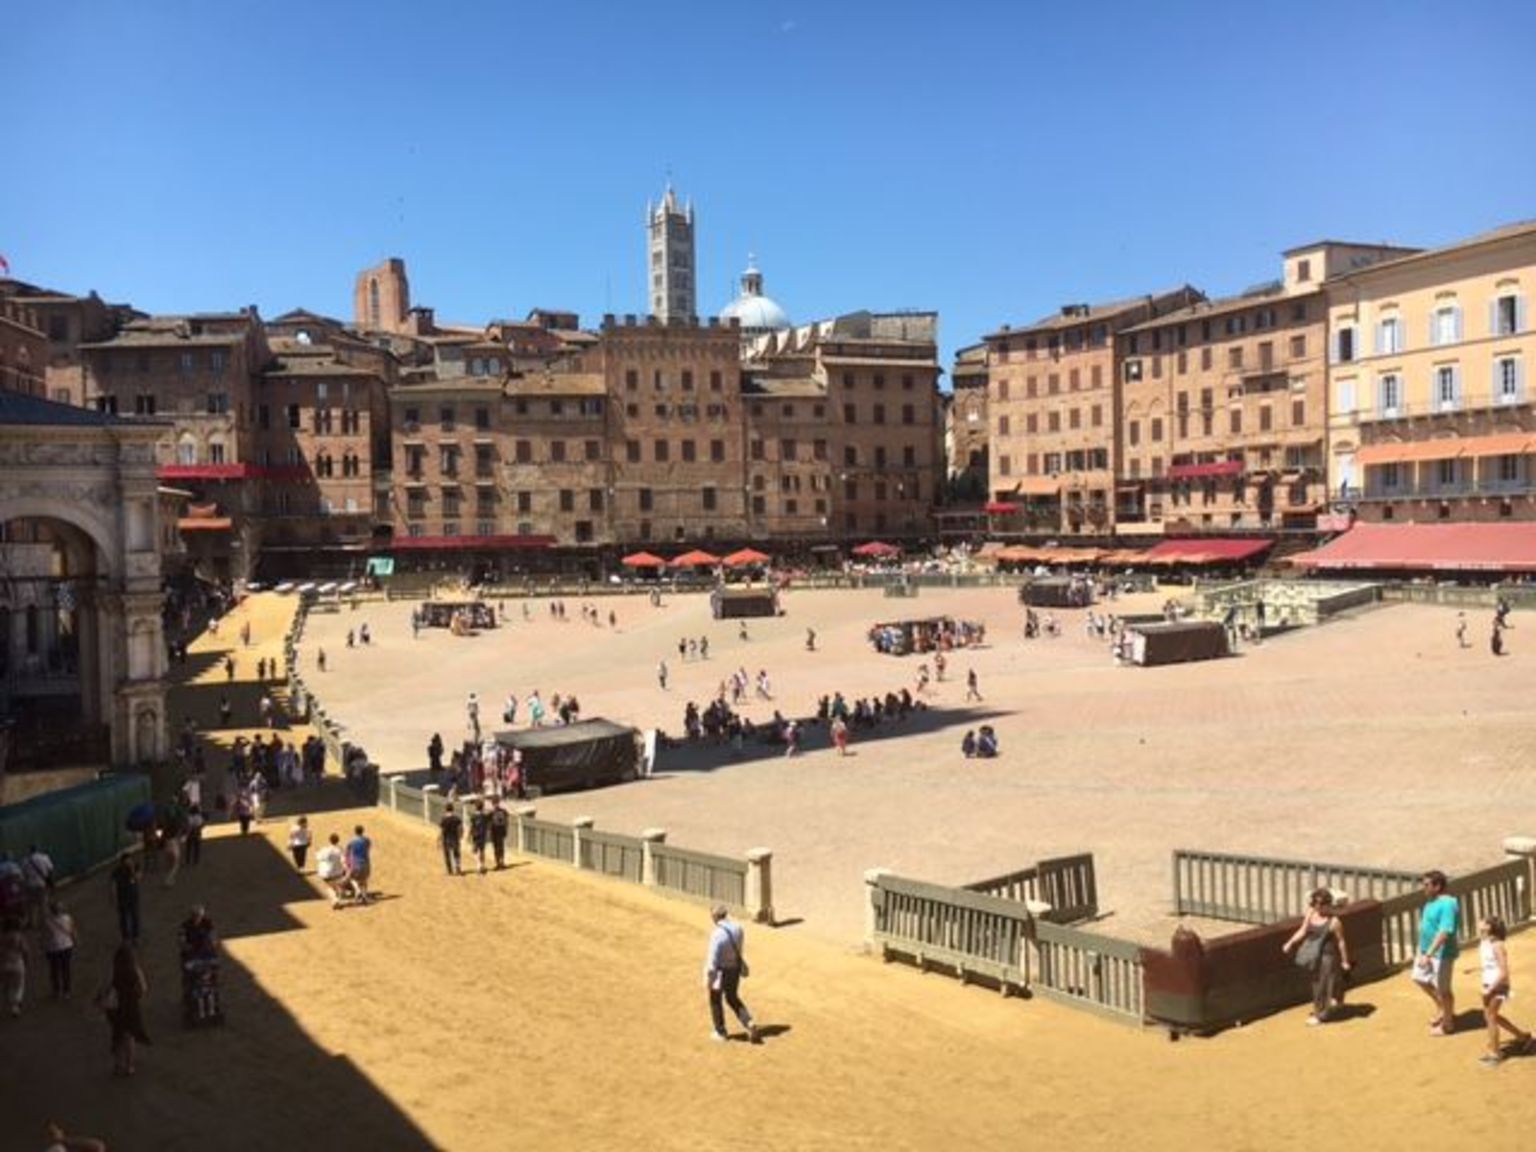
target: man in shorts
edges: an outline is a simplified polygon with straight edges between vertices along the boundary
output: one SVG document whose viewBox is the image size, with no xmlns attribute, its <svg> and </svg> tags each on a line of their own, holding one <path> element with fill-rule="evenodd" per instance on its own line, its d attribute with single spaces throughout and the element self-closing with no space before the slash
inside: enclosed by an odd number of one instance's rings
<svg viewBox="0 0 1536 1152">
<path fill-rule="evenodd" d="M 1436 1004 L 1437 1014 L 1430 1024 L 1431 1036 L 1451 1035 L 1455 1026 L 1454 997 L 1452 982 L 1454 963 L 1458 956 L 1459 902 L 1446 892 L 1448 881 L 1443 871 L 1431 870 L 1421 878 L 1427 901 L 1422 911 L 1417 953 L 1411 974 L 1413 979 Z"/>
<path fill-rule="evenodd" d="M 353 839 L 348 842 L 345 853 L 349 876 L 357 891 L 359 902 L 366 903 L 373 899 L 368 889 L 371 870 L 371 840 L 366 836 L 363 824 L 355 825 Z"/>
<path fill-rule="evenodd" d="M 330 890 L 334 909 L 339 909 L 355 895 L 355 890 L 347 876 L 347 869 L 339 835 L 331 832 L 327 844 L 320 849 L 316 858 L 316 871 L 319 878 Z"/>
</svg>

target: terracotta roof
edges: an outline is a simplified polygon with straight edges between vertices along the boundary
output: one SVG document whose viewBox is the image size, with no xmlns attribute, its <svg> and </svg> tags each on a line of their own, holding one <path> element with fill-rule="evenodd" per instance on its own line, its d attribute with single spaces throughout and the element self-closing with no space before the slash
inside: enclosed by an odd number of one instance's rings
<svg viewBox="0 0 1536 1152">
<path fill-rule="evenodd" d="M 145 423 L 144 421 L 131 421 L 92 409 L 77 407 L 18 392 L 0 389 L 0 425 L 106 427 Z"/>
<path fill-rule="evenodd" d="M 1200 302 L 1123 329 L 1121 333 L 1135 333 L 1181 323 L 1227 315 L 1252 308 L 1272 306 L 1277 303 L 1309 298 L 1321 294 L 1321 285 L 1304 292 L 1287 294 L 1281 289 Z"/>
<path fill-rule="evenodd" d="M 540 395 L 606 395 L 607 389 L 605 377 L 600 373 L 560 373 L 556 372 L 514 377 L 507 383 L 506 392 L 513 396 Z"/>
<path fill-rule="evenodd" d="M 1103 321 L 1184 291 L 1194 291 L 1189 285 L 1119 300 L 1086 305 L 1086 313 L 1063 314 L 1059 312 L 1048 315 L 1027 326 L 998 330 L 988 335 L 988 339 L 1055 330 Z"/>
<path fill-rule="evenodd" d="M 1379 262 L 1338 274 L 1328 282 L 1333 282 L 1371 277 L 1381 272 L 1395 270 L 1414 262 L 1432 259 L 1503 240 L 1518 238 L 1529 235 L 1536 235 L 1536 219 L 1507 224 L 1456 242 L 1435 248 L 1419 250 L 1404 250 L 1409 253 L 1399 258 Z"/>
</svg>

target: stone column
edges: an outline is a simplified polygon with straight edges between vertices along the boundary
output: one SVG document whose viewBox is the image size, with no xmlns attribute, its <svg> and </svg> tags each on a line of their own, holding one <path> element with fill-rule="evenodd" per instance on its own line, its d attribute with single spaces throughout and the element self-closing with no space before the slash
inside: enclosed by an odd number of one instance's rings
<svg viewBox="0 0 1536 1152">
<path fill-rule="evenodd" d="M 642 885 L 656 887 L 657 879 L 654 846 L 666 843 L 667 830 L 656 828 L 647 828 L 640 833 L 643 854 L 642 867 Z"/>
<path fill-rule="evenodd" d="M 1533 914 L 1533 901 L 1536 901 L 1536 836 L 1511 836 L 1504 839 L 1503 848 L 1507 857 L 1523 859 L 1526 865 L 1526 870 L 1523 880 L 1523 896 L 1522 903 L 1524 914 L 1528 920 Z"/>
<path fill-rule="evenodd" d="M 773 905 L 772 882 L 772 850 L 765 848 L 754 848 L 747 853 L 748 868 L 745 887 L 745 897 L 747 909 L 753 920 L 759 923 L 773 924 L 775 919 Z"/>
<path fill-rule="evenodd" d="M 529 848 L 528 822 L 535 818 L 537 813 L 536 807 L 531 805 L 524 805 L 515 809 L 513 814 L 517 825 L 517 852 L 521 855 L 530 855 Z"/>
<path fill-rule="evenodd" d="M 880 920 L 880 899 L 879 884 L 886 877 L 892 875 L 888 870 L 877 868 L 865 871 L 864 880 L 868 890 L 866 902 L 864 936 L 866 947 L 870 949 L 877 949 L 883 954 L 883 949 L 876 944 L 876 935 Z"/>
<path fill-rule="evenodd" d="M 582 816 L 574 819 L 572 823 L 573 831 L 573 858 L 571 862 L 579 870 L 582 866 L 582 850 L 584 838 L 583 833 L 593 828 L 595 823 L 594 817 Z"/>
</svg>

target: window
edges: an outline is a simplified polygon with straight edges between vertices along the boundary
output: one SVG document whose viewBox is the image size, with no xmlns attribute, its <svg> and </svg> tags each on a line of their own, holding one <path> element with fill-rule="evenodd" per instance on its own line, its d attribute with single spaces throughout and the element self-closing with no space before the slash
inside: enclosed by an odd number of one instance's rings
<svg viewBox="0 0 1536 1152">
<path fill-rule="evenodd" d="M 1443 488 L 1457 486 L 1459 479 L 1459 461 L 1455 459 L 1441 459 L 1436 462 L 1438 484 Z"/>
<path fill-rule="evenodd" d="M 1150 441 L 1155 443 L 1163 440 L 1163 420 L 1159 417 L 1153 417 L 1150 422 Z"/>
<path fill-rule="evenodd" d="M 1456 410 L 1460 405 L 1459 371 L 1455 366 L 1446 365 L 1435 368 L 1435 406 L 1438 411 Z"/>
<path fill-rule="evenodd" d="M 1295 334 L 1290 337 L 1289 346 L 1289 354 L 1292 359 L 1298 359 L 1306 357 L 1306 338 L 1305 334 Z"/>
<path fill-rule="evenodd" d="M 1080 387 L 1080 369 L 1074 367 L 1069 370 L 1068 377 L 1068 386 L 1070 391 L 1078 391 Z"/>
<path fill-rule="evenodd" d="M 450 431 L 454 430 L 455 424 L 455 410 L 453 406 L 441 406 L 439 413 L 439 422 L 442 431 Z"/>
<path fill-rule="evenodd" d="M 1393 372 L 1378 377 L 1378 409 L 1381 416 L 1387 418 L 1395 417 L 1401 414 L 1402 406 L 1401 378 Z"/>
<path fill-rule="evenodd" d="M 1493 303 L 1493 319 L 1491 327 L 1494 336 L 1506 336 L 1520 332 L 1523 328 L 1523 299 L 1513 293 L 1506 293 L 1497 297 Z"/>
<path fill-rule="evenodd" d="M 1336 381 L 1333 387 L 1334 407 L 1334 412 L 1343 415 L 1352 415 L 1355 409 L 1355 383 L 1353 379 Z"/>
<path fill-rule="evenodd" d="M 999 474 L 1003 476 L 1007 476 L 1011 475 L 1011 457 L 1005 454 L 999 456 Z"/>
<path fill-rule="evenodd" d="M 913 404 L 903 404 L 901 419 L 903 425 L 911 425 L 915 423 L 915 409 Z"/>
<path fill-rule="evenodd" d="M 858 453 L 856 445 L 845 445 L 844 452 L 844 465 L 847 467 L 856 467 L 858 464 Z"/>
<path fill-rule="evenodd" d="M 456 488 L 447 487 L 441 490 L 441 498 L 443 511 L 442 513 L 445 518 L 457 518 L 460 512 L 460 494 Z"/>
<path fill-rule="evenodd" d="M 710 441 L 710 461 L 717 463 L 725 461 L 725 444 L 723 440 L 715 439 Z"/>
<path fill-rule="evenodd" d="M 824 439 L 817 439 L 813 441 L 813 459 L 824 462 L 828 460 L 828 442 Z"/>
<path fill-rule="evenodd" d="M 1052 411 L 1047 414 L 1047 431 L 1052 433 L 1059 432 L 1061 426 L 1060 411 Z"/>
<path fill-rule="evenodd" d="M 1335 341 L 1335 361 L 1341 363 L 1353 362 L 1355 358 L 1354 330 L 1350 327 L 1342 327 L 1337 331 Z"/>
<path fill-rule="evenodd" d="M 845 423 L 850 424 L 857 424 L 856 406 L 850 402 L 843 405 L 843 418 Z"/>
<path fill-rule="evenodd" d="M 885 424 L 885 405 L 877 403 L 873 407 L 872 419 L 874 424 L 881 425 Z"/>
<path fill-rule="evenodd" d="M 638 372 L 633 369 L 625 371 L 625 387 L 627 391 L 636 391 L 638 388 Z"/>
<path fill-rule="evenodd" d="M 1094 428 L 1102 427 L 1103 419 L 1103 410 L 1101 405 L 1096 404 L 1090 407 L 1090 426 Z"/>
<path fill-rule="evenodd" d="M 1010 425 L 1010 416 L 1004 415 L 999 417 L 998 424 L 998 435 L 1004 437 L 1011 434 Z"/>
<path fill-rule="evenodd" d="M 584 441 L 584 456 L 586 461 L 591 462 L 596 462 L 602 460 L 602 446 L 601 441 L 594 439 L 589 439 Z"/>
<path fill-rule="evenodd" d="M 197 464 L 197 445 L 195 440 L 191 435 L 185 435 L 177 444 L 177 463 L 184 466 Z"/>
<path fill-rule="evenodd" d="M 1026 434 L 1032 435 L 1038 433 L 1038 415 L 1032 412 L 1026 414 L 1025 424 L 1026 428 Z"/>
<path fill-rule="evenodd" d="M 147 416 L 153 416 L 156 412 L 156 396 L 151 393 L 140 393 L 135 396 L 134 407 L 134 415 Z M 267 412 L 264 405 L 262 411 L 263 415 Z M 261 427 L 267 427 L 264 420 Z"/>
<path fill-rule="evenodd" d="M 1460 308 L 1453 303 L 1446 303 L 1436 307 L 1431 318 L 1431 344 L 1437 346 L 1449 345 L 1457 342 L 1461 339 Z"/>
<path fill-rule="evenodd" d="M 1272 405 L 1265 404 L 1260 406 L 1259 411 L 1259 430 L 1262 432 L 1267 432 L 1272 430 L 1273 422 Z"/>
<path fill-rule="evenodd" d="M 1202 371 L 1208 371 L 1212 369 L 1213 363 L 1213 349 L 1207 346 L 1201 348 L 1200 363 L 1200 367 Z"/>
<path fill-rule="evenodd" d="M 1048 374 L 1047 381 L 1047 391 L 1049 395 L 1054 395 L 1059 394 L 1060 388 L 1060 374 L 1053 372 Z"/>
<path fill-rule="evenodd" d="M 1002 378 L 997 381 L 998 397 L 999 401 L 1006 401 L 1010 399 L 1009 390 L 1009 380 L 1006 378 Z"/>
<path fill-rule="evenodd" d="M 208 414 L 217 415 L 229 414 L 229 396 L 227 392 L 208 392 L 206 399 L 206 406 Z"/>
<path fill-rule="evenodd" d="M 527 491 L 521 491 L 517 493 L 517 511 L 521 514 L 526 514 L 531 512 L 532 508 L 532 493 Z"/>
<path fill-rule="evenodd" d="M 692 439 L 685 439 L 681 441 L 681 457 L 684 462 L 692 462 L 696 461 L 696 442 Z"/>
<path fill-rule="evenodd" d="M 1291 423 L 1293 427 L 1300 427 L 1306 424 L 1305 414 L 1306 408 L 1305 399 L 1293 399 L 1291 407 Z"/>
<path fill-rule="evenodd" d="M 884 390 L 886 381 L 884 375 L 878 373 L 873 376 L 873 386 L 876 391 Z"/>
<path fill-rule="evenodd" d="M 716 488 L 709 486 L 701 488 L 701 506 L 704 511 L 712 512 L 717 510 L 717 492 Z"/>
<path fill-rule="evenodd" d="M 1310 260 L 1304 258 L 1297 261 L 1297 278 L 1298 282 L 1305 283 L 1311 281 L 1311 267 Z"/>
<path fill-rule="evenodd" d="M 530 464 L 533 458 L 531 440 L 521 439 L 514 442 L 514 459 L 517 464 Z"/>
<path fill-rule="evenodd" d="M 184 352 L 180 354 L 179 363 L 180 371 L 183 376 L 193 374 L 195 363 L 195 355 L 191 352 Z"/>
<path fill-rule="evenodd" d="M 1035 398 L 1038 394 L 1038 382 L 1036 376 L 1031 375 L 1026 378 L 1026 398 Z"/>
<path fill-rule="evenodd" d="M 1495 404 L 1509 404 L 1519 402 L 1522 391 L 1522 363 L 1517 357 L 1501 357 L 1494 362 L 1494 394 Z"/>
<path fill-rule="evenodd" d="M 887 465 L 887 451 L 885 445 L 876 445 L 875 450 L 874 467 L 878 470 L 884 470 Z"/>
<path fill-rule="evenodd" d="M 1136 420 L 1128 421 L 1127 428 L 1127 444 L 1133 447 L 1139 445 L 1140 441 L 1140 422 Z"/>
<path fill-rule="evenodd" d="M 1128 382 L 1139 382 L 1142 378 L 1142 365 L 1140 360 L 1127 360 L 1125 363 L 1125 380 Z"/>
<path fill-rule="evenodd" d="M 1242 432 L 1242 408 L 1232 408 L 1229 412 L 1229 430 L 1231 435 L 1240 435 Z"/>
<path fill-rule="evenodd" d="M 1243 365 L 1243 349 L 1241 345 L 1229 347 L 1228 352 L 1228 367 L 1231 369 L 1241 369 Z"/>
<path fill-rule="evenodd" d="M 301 410 L 299 404 L 291 404 L 287 406 L 287 421 L 289 429 L 297 429 L 301 427 Z"/>
<path fill-rule="evenodd" d="M 556 463 L 564 463 L 566 460 L 566 442 L 559 439 L 550 441 L 550 461 Z"/>
<path fill-rule="evenodd" d="M 1093 365 L 1090 369 L 1090 388 L 1099 388 L 1102 384 L 1102 365 Z"/>
<path fill-rule="evenodd" d="M 488 431 L 490 428 L 490 409 L 482 406 L 475 409 L 474 421 L 476 430 L 481 431 Z"/>
<path fill-rule="evenodd" d="M 909 468 L 916 467 L 916 450 L 914 445 L 903 445 L 903 466 Z"/>
<path fill-rule="evenodd" d="M 765 453 L 764 442 L 759 439 L 755 439 L 750 442 L 749 451 L 750 459 L 757 461 L 761 461 L 765 459 Z"/>
<path fill-rule="evenodd" d="M 639 510 L 643 512 L 648 512 L 653 510 L 653 494 L 651 488 L 640 488 L 637 493 Z"/>
<path fill-rule="evenodd" d="M 1382 318 L 1377 325 L 1377 338 L 1376 353 L 1380 355 L 1390 355 L 1399 353 L 1403 350 L 1401 322 L 1396 316 Z"/>
<path fill-rule="evenodd" d="M 440 470 L 443 475 L 450 476 L 456 475 L 458 471 L 458 448 L 454 445 L 441 445 L 440 450 Z"/>
<path fill-rule="evenodd" d="M 1503 483 L 1512 483 L 1521 480 L 1521 467 L 1522 457 L 1517 455 L 1502 455 L 1497 458 L 1497 479 Z"/>
<path fill-rule="evenodd" d="M 565 513 L 570 513 L 574 511 L 574 490 L 563 489 L 558 492 L 558 507 L 560 512 Z"/>
<path fill-rule="evenodd" d="M 1068 411 L 1068 427 L 1072 430 L 1078 430 L 1081 426 L 1081 410 L 1074 407 Z"/>
<path fill-rule="evenodd" d="M 692 370 L 683 370 L 681 373 L 681 388 L 685 391 L 693 391 L 694 387 L 694 382 Z"/>
<path fill-rule="evenodd" d="M 659 463 L 669 461 L 669 442 L 664 439 L 659 439 L 654 442 L 654 460 Z"/>
<path fill-rule="evenodd" d="M 722 391 L 722 375 L 720 371 L 711 371 L 709 387 L 712 392 L 718 392 Z"/>
</svg>

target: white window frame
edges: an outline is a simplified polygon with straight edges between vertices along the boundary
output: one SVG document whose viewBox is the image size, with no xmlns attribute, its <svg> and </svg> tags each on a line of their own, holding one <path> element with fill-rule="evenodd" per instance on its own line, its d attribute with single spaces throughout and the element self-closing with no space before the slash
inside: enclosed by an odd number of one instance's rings
<svg viewBox="0 0 1536 1152">
<path fill-rule="evenodd" d="M 1459 369 L 1454 365 L 1436 365 L 1433 370 L 1432 384 L 1433 410 L 1439 412 L 1455 411 L 1460 409 L 1462 405 L 1461 387 Z"/>
<path fill-rule="evenodd" d="M 1460 307 L 1453 302 L 1436 305 L 1431 314 L 1431 346 L 1448 346 L 1459 342 L 1461 338 L 1461 330 Z"/>
<path fill-rule="evenodd" d="M 178 440 L 176 450 L 177 464 L 181 466 L 192 466 L 198 464 L 198 447 L 196 439 L 188 433 Z"/>
<path fill-rule="evenodd" d="M 1400 317 L 1394 314 L 1380 318 L 1377 327 L 1377 341 L 1376 354 L 1381 355 L 1393 355 L 1403 352 L 1403 325 Z"/>
<path fill-rule="evenodd" d="M 1493 388 L 1493 402 L 1498 405 L 1519 404 L 1523 399 L 1523 365 L 1520 357 L 1512 355 L 1496 357 L 1493 362 L 1492 378 Z"/>
<path fill-rule="evenodd" d="M 1393 418 L 1402 414 L 1403 399 L 1402 388 L 1402 377 L 1396 372 L 1381 374 L 1377 379 L 1377 407 L 1379 415 L 1384 418 Z"/>
</svg>

